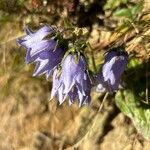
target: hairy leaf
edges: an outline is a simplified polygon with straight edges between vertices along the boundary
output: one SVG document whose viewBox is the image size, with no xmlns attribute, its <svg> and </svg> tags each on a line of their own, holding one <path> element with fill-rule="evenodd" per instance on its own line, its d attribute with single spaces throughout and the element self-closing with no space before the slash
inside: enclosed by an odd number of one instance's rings
<svg viewBox="0 0 150 150">
<path fill-rule="evenodd" d="M 135 96 L 131 90 L 123 90 L 125 91 L 121 91 L 117 92 L 115 99 L 116 104 L 122 112 L 130 118 L 133 122 L 135 126 L 139 133 L 141 133 L 146 139 L 150 139 L 150 109 L 150 105 L 144 103 L 139 100 L 138 97 Z"/>
</svg>

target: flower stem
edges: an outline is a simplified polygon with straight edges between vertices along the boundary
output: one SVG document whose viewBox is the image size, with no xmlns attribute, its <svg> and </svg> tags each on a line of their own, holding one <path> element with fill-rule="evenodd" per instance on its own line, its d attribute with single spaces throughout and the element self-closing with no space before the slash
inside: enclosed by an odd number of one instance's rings
<svg viewBox="0 0 150 150">
<path fill-rule="evenodd" d="M 93 49 L 90 43 L 88 42 L 87 41 L 87 45 L 90 50 L 91 54 L 92 65 L 94 70 L 94 73 L 97 73 L 97 70 L 95 61 L 94 56 Z"/>
<path fill-rule="evenodd" d="M 94 140 L 95 138 L 95 142 L 96 141 L 98 137 L 96 136 L 98 132 L 99 133 L 98 135 L 102 134 L 104 129 L 104 125 L 103 123 L 107 121 L 107 119 L 109 116 L 109 114 L 112 114 L 113 109 L 110 110 L 104 114 L 100 113 L 101 110 L 105 101 L 106 100 L 109 93 L 107 92 L 104 97 L 101 104 L 99 109 L 97 113 L 95 113 L 93 117 L 93 121 L 90 128 L 86 134 L 85 133 L 84 137 L 81 138 L 80 141 L 77 142 L 77 143 L 70 147 L 64 150 L 70 150 L 78 148 L 83 142 L 89 140 L 89 139 Z"/>
<path fill-rule="evenodd" d="M 107 92 L 104 97 L 98 111 L 99 113 L 102 109 L 103 105 L 109 94 L 108 92 Z"/>
</svg>

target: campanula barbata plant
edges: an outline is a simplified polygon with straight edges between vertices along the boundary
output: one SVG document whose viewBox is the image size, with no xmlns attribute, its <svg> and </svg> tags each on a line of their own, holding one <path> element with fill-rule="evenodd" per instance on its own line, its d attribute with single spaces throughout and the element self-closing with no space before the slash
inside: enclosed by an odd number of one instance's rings
<svg viewBox="0 0 150 150">
<path fill-rule="evenodd" d="M 25 29 L 26 35 L 22 37 L 17 40 L 18 44 L 26 49 L 26 57 L 25 59 L 26 63 L 36 63 L 35 72 L 34 70 L 33 76 L 37 76 L 40 75 L 45 74 L 47 78 L 52 76 L 53 80 L 53 84 L 51 94 L 51 99 L 56 96 L 60 104 L 61 104 L 65 101 L 68 96 L 69 100 L 69 104 L 72 104 L 77 98 L 79 106 L 81 106 L 84 104 L 89 104 L 91 100 L 91 96 L 90 96 L 92 84 L 91 78 L 89 72 L 88 68 L 87 59 L 84 51 L 87 46 L 87 41 L 86 36 L 87 30 L 84 28 L 72 28 L 61 30 L 55 27 L 51 27 L 46 25 L 34 32 L 27 28 Z M 123 73 L 126 67 L 128 59 L 128 55 L 123 48 L 113 48 L 105 54 L 105 60 L 100 70 L 97 75 L 97 82 L 98 80 L 97 91 L 100 92 L 107 92 L 112 93 L 118 89 L 122 73 Z M 65 32 L 69 32 L 68 36 L 66 36 Z"/>
</svg>

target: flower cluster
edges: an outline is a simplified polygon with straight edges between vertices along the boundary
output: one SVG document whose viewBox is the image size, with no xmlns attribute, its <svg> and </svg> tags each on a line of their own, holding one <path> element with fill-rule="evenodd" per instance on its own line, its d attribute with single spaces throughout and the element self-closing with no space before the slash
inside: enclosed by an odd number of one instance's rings
<svg viewBox="0 0 150 150">
<path fill-rule="evenodd" d="M 26 35 L 18 39 L 17 42 L 18 44 L 26 49 L 26 60 L 25 58 L 26 63 L 36 63 L 35 72 L 34 70 L 33 76 L 37 76 L 40 75 L 45 74 L 48 79 L 49 76 L 53 76 L 53 83 L 51 95 L 51 100 L 55 95 L 61 105 L 68 96 L 70 104 L 74 103 L 75 99 L 77 99 L 80 107 L 84 104 L 88 104 L 92 100 L 90 95 L 92 84 L 91 79 L 88 72 L 86 61 L 86 59 L 83 52 L 80 50 L 86 47 L 83 41 L 80 44 L 80 40 L 78 38 L 72 41 L 64 38 L 62 33 L 58 29 L 47 26 L 43 26 L 42 28 L 35 32 L 32 31 L 28 28 L 25 29 Z M 121 76 L 124 71 L 126 67 L 128 58 L 128 54 L 124 50 L 123 48 L 114 48 L 106 53 L 104 63 L 101 68 L 97 75 L 98 86 L 97 87 L 97 91 L 102 92 L 109 92 L 111 93 L 118 89 L 120 81 Z"/>
</svg>

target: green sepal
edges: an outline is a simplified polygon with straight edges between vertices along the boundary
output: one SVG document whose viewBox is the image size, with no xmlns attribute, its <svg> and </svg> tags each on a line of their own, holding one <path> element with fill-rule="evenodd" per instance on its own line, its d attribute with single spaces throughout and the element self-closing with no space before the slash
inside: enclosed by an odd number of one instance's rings
<svg viewBox="0 0 150 150">
<path fill-rule="evenodd" d="M 76 52 L 72 55 L 74 56 L 75 64 L 78 64 L 78 62 L 80 58 L 80 52 Z"/>
</svg>

